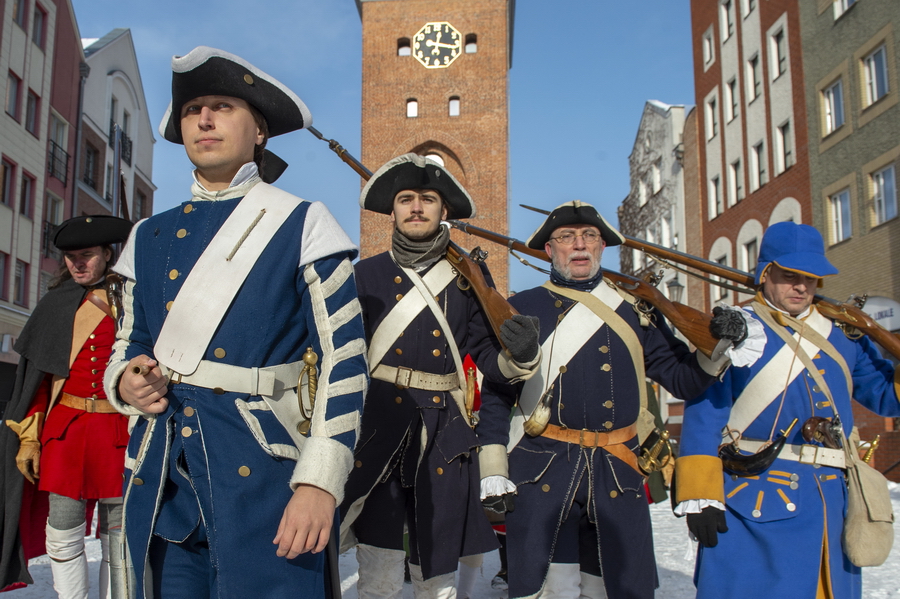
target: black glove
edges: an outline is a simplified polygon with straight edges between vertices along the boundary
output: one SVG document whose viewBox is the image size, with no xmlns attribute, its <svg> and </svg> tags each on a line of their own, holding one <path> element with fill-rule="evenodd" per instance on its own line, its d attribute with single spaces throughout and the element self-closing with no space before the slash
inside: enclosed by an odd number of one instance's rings
<svg viewBox="0 0 900 599">
<path fill-rule="evenodd" d="M 720 306 L 713 307 L 713 317 L 709 326 L 711 334 L 718 339 L 729 339 L 736 346 L 745 340 L 748 334 L 748 329 L 747 324 L 743 317 L 738 310 L 724 308 Z"/>
<path fill-rule="evenodd" d="M 699 513 L 691 513 L 687 514 L 687 523 L 689 530 L 698 540 L 700 544 L 706 547 L 715 547 L 718 543 L 717 533 L 724 533 L 728 531 L 724 511 L 711 506 L 705 508 Z"/>
<path fill-rule="evenodd" d="M 538 317 L 516 314 L 502 323 L 500 330 L 501 341 L 515 361 L 521 363 L 528 363 L 537 356 L 539 349 L 539 321 Z"/>
<path fill-rule="evenodd" d="M 485 509 L 498 513 L 510 513 L 514 511 L 515 497 L 515 493 L 509 493 L 499 496 L 489 496 L 482 500 L 482 504 Z"/>
</svg>

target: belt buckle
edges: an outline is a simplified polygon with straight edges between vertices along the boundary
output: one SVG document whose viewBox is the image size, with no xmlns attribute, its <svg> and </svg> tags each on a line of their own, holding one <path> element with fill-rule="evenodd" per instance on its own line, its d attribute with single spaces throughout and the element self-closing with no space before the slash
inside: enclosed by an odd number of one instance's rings
<svg viewBox="0 0 900 599">
<path fill-rule="evenodd" d="M 172 370 L 169 379 L 170 384 L 180 384 L 182 381 L 182 376 L 184 376 L 180 373 Z"/>
<path fill-rule="evenodd" d="M 397 367 L 397 371 L 394 384 L 399 388 L 404 389 L 409 388 L 412 379 L 413 369 L 406 367 L 399 366 L 401 367 Z M 401 376 L 405 379 L 401 382 Z"/>
<path fill-rule="evenodd" d="M 818 446 L 805 444 L 800 446 L 800 450 L 798 462 L 810 465 L 816 464 L 818 450 Z"/>
<path fill-rule="evenodd" d="M 96 411 L 95 402 L 93 398 L 84 398 L 84 406 L 85 412 L 89 413 L 93 413 Z"/>
<path fill-rule="evenodd" d="M 579 444 L 581 448 L 590 448 L 592 449 L 598 447 L 599 443 L 599 439 L 600 431 L 591 431 L 587 429 L 581 429 L 579 439 Z M 594 435 L 593 445 L 585 445 L 585 433 L 590 433 Z"/>
</svg>

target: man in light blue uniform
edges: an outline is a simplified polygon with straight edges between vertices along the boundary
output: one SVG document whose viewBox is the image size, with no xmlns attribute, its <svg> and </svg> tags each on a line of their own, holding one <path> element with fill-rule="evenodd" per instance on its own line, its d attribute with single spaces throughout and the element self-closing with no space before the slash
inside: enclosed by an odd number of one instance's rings
<svg viewBox="0 0 900 599">
<path fill-rule="evenodd" d="M 136 597 L 322 597 L 325 589 L 323 554 L 352 461 L 367 378 L 363 327 L 351 263 L 357 251 L 323 204 L 304 201 L 261 182 L 259 164 L 267 137 L 301 129 L 311 124 L 310 112 L 296 94 L 237 56 L 203 46 L 173 60 L 173 101 L 159 129 L 167 140 L 183 145 L 196 168 L 189 201 L 136 225 L 117 270 L 126 278 L 123 319 L 105 380 L 110 400 L 124 413 L 137 416 L 126 460 L 125 532 L 136 572 Z M 314 352 L 319 384 L 297 385 Z"/>
<path fill-rule="evenodd" d="M 699 599 L 776 597 L 853 599 L 861 597 L 861 572 L 842 551 L 841 538 L 847 493 L 844 450 L 839 447 L 851 433 L 853 419 L 848 382 L 854 399 L 881 416 L 900 416 L 896 371 L 867 337 L 850 338 L 811 303 L 822 277 L 838 273 L 825 257 L 822 237 L 813 227 L 786 222 L 772 225 L 763 236 L 756 273 L 760 291 L 748 310 L 766 331 L 767 339 L 762 357 L 749 367 L 732 368 L 702 396 L 686 404 L 680 456 L 676 462 L 677 514 L 687 514 L 688 527 L 700 542 L 695 575 Z M 784 446 L 762 472 L 724 473 L 718 447 L 737 439 L 736 448 L 746 456 L 762 451 L 795 421 Z M 760 460 L 760 454 L 753 458 L 729 456 L 731 469 L 746 467 L 746 459 Z M 804 423 L 807 429 L 818 427 L 823 441 L 803 437 Z M 801 337 L 800 350 L 786 339 Z"/>
</svg>

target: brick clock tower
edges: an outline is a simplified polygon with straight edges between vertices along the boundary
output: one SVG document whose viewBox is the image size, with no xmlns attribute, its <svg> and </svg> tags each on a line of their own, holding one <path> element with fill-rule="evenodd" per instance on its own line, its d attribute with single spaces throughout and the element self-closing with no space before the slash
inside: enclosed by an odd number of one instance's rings
<svg viewBox="0 0 900 599">
<path fill-rule="evenodd" d="M 511 64 L 514 0 L 356 0 L 362 22 L 362 163 L 374 170 L 395 156 L 412 151 L 439 161 L 464 185 L 476 203 L 477 217 L 468 221 L 477 226 L 505 234 L 508 230 L 508 71 Z M 368 257 L 389 249 L 392 229 L 389 217 L 362 210 L 360 233 L 361 257 Z M 454 231 L 453 239 L 466 250 L 479 245 L 489 252 L 488 264 L 499 292 L 505 294 L 508 287 L 508 259 L 504 248 Z"/>
</svg>

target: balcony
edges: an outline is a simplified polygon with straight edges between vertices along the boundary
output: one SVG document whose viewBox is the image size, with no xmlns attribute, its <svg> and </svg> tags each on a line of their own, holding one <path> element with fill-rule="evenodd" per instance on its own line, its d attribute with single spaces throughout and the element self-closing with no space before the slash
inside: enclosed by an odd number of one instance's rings
<svg viewBox="0 0 900 599">
<path fill-rule="evenodd" d="M 122 129 L 121 156 L 122 161 L 131 166 L 132 162 L 132 141 L 128 135 Z M 109 134 L 109 146 L 114 149 L 115 146 L 115 138 L 116 122 L 111 119 L 110 121 Z"/>
<path fill-rule="evenodd" d="M 49 143 L 48 164 L 48 173 L 62 182 L 63 186 L 67 184 L 67 173 L 69 157 L 68 153 L 60 146 L 51 140 Z"/>
</svg>

